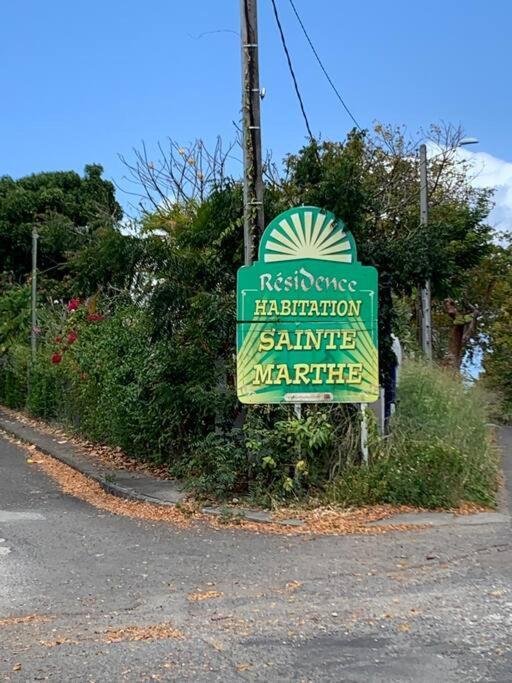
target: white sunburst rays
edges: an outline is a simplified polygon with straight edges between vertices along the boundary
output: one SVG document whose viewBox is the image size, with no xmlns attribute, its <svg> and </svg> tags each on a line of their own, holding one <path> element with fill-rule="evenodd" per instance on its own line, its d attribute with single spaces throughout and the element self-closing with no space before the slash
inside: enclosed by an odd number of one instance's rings
<svg viewBox="0 0 512 683">
<path fill-rule="evenodd" d="M 321 213 L 314 214 L 312 211 L 296 212 L 281 220 L 278 227 L 273 229 L 265 246 L 264 262 L 276 262 L 306 258 L 351 263 L 353 259 L 351 244 L 346 234 L 336 221 Z"/>
</svg>

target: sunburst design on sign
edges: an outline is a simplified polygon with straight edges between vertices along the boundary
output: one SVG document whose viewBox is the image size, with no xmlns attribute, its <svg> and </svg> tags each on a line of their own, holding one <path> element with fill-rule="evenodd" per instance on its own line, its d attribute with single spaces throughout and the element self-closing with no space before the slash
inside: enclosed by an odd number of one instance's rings
<svg viewBox="0 0 512 683">
<path fill-rule="evenodd" d="M 330 212 L 320 210 L 315 207 L 301 207 L 292 211 L 288 211 L 274 219 L 265 233 L 260 250 L 264 261 L 269 263 L 302 259 L 310 259 L 330 261 L 345 263 L 353 263 L 355 259 L 355 247 L 350 234 L 345 232 L 343 223 L 335 218 Z"/>
</svg>

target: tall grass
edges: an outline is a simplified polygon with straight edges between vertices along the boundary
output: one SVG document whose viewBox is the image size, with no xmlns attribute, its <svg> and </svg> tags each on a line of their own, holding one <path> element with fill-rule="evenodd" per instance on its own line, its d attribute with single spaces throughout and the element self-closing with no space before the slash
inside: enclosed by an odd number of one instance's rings
<svg viewBox="0 0 512 683">
<path fill-rule="evenodd" d="M 327 488 L 327 499 L 347 505 L 380 503 L 407 504 L 428 508 L 453 507 L 466 500 L 494 506 L 498 476 L 498 462 L 497 451 L 488 425 L 487 398 L 481 388 L 465 386 L 458 375 L 444 369 L 410 359 L 404 366 L 400 378 L 398 410 L 392 421 L 392 432 L 386 439 L 376 439 L 369 467 L 349 466 Z"/>
</svg>

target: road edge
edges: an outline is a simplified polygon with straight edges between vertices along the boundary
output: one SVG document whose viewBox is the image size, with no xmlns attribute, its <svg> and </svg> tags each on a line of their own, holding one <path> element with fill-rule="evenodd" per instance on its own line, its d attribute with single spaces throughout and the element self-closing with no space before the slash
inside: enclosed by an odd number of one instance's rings
<svg viewBox="0 0 512 683">
<path fill-rule="evenodd" d="M 70 455 L 67 451 L 77 448 L 70 444 L 62 449 L 54 437 L 39 431 L 34 427 L 25 425 L 10 414 L 6 413 L 0 405 L 0 430 L 26 444 L 34 446 L 42 453 L 58 461 L 96 482 L 106 492 L 119 498 L 168 507 L 179 507 L 179 501 L 168 501 L 154 496 L 150 496 L 135 489 L 122 486 L 108 479 L 109 474 L 104 474 L 81 454 Z M 271 513 L 263 510 L 254 510 L 246 508 L 234 508 L 218 506 L 204 506 L 199 509 L 202 514 L 212 517 L 231 517 L 264 525 L 269 524 L 275 524 L 291 527 L 301 527 L 305 523 L 300 519 L 274 519 Z M 50 448 L 48 442 L 53 442 Z"/>
</svg>

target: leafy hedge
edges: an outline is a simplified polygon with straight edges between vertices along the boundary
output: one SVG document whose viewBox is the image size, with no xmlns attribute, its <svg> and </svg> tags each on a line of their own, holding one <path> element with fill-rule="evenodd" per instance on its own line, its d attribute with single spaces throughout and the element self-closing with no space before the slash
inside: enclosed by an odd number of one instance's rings
<svg viewBox="0 0 512 683">
<path fill-rule="evenodd" d="M 29 345 L 16 344 L 3 356 L 0 374 L 0 401 L 11 408 L 27 408 L 33 415 L 49 420 L 56 420 L 76 429 L 90 439 L 118 446 L 130 455 L 143 459 L 171 463 L 183 453 L 190 441 L 214 429 L 216 414 L 219 404 L 217 370 L 206 356 L 200 366 L 197 357 L 192 364 L 189 353 L 169 342 L 152 338 L 152 324 L 145 309 L 131 305 L 121 305 L 109 315 L 92 321 L 85 307 L 68 313 L 64 319 L 54 318 L 45 337 L 40 340 L 36 363 L 31 367 Z"/>
<path fill-rule="evenodd" d="M 120 447 L 131 456 L 167 464 L 172 473 L 183 478 L 198 495 L 223 499 L 244 497 L 268 506 L 308 496 L 344 506 L 383 503 L 416 505 L 422 507 L 452 507 L 464 500 L 487 504 L 494 504 L 498 469 L 496 453 L 487 425 L 486 399 L 478 388 L 464 386 L 459 377 L 445 370 L 409 360 L 402 370 L 399 392 L 399 404 L 390 436 L 382 440 L 373 429 L 370 437 L 371 459 L 367 468 L 359 462 L 359 416 L 354 406 L 307 407 L 299 420 L 289 407 L 261 406 L 247 410 L 242 425 L 233 390 L 220 382 L 221 374 L 207 353 L 195 355 L 194 348 L 176 347 L 174 340 L 153 339 L 154 329 L 148 309 L 121 301 L 107 315 L 91 314 L 85 305 L 53 316 L 40 343 L 36 363 L 31 367 L 28 345 L 14 344 L 2 358 L 0 369 L 0 402 L 14 408 L 27 409 L 33 415 L 63 423 L 91 439 Z"/>
</svg>

